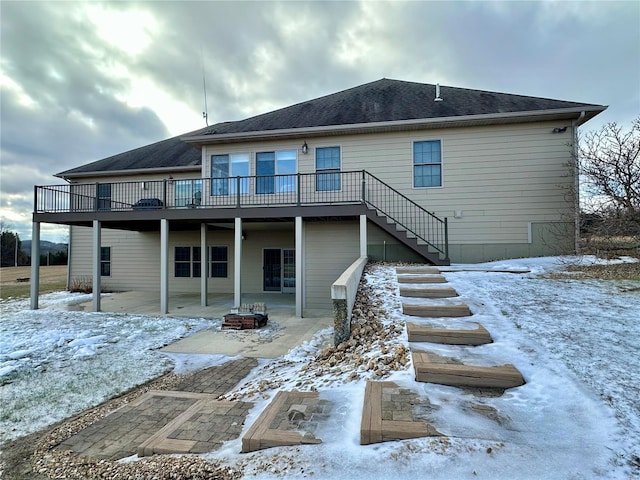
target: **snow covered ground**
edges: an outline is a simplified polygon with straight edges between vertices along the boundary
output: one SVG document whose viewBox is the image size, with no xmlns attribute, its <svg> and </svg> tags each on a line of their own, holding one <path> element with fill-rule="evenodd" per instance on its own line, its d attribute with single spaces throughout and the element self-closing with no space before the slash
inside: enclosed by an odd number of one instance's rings
<svg viewBox="0 0 640 480">
<path fill-rule="evenodd" d="M 255 405 L 245 423 L 246 430 L 278 389 L 318 389 L 321 397 L 334 403 L 330 421 L 316 432 L 323 444 L 263 450 L 240 455 L 240 439 L 229 442 L 210 456 L 244 469 L 246 478 L 382 479 L 387 478 L 493 478 L 623 479 L 640 477 L 640 426 L 640 282 L 544 279 L 540 274 L 561 269 L 566 259 L 548 258 L 505 261 L 473 266 L 494 269 L 531 268 L 529 275 L 461 271 L 444 275 L 475 314 L 468 321 L 480 322 L 491 332 L 495 343 L 477 347 L 412 344 L 411 348 L 424 349 L 472 363 L 485 364 L 513 363 L 523 374 L 528 383 L 499 397 L 475 397 L 456 388 L 414 382 L 412 368 L 395 372 L 388 378 L 430 400 L 429 421 L 447 437 L 418 439 L 363 446 L 358 445 L 365 379 L 371 373 L 360 367 L 358 381 L 346 381 L 352 371 L 335 368 L 318 377 L 308 367 L 332 333 L 329 328 L 280 359 L 266 360 L 230 396 L 250 396 Z M 192 320 L 45 310 L 29 311 L 27 303 L 14 301 L 0 304 L 0 371 L 2 406 L 0 417 L 1 441 L 25 434 L 153 377 L 178 361 L 181 370 L 220 363 L 220 356 L 164 356 L 153 349 L 211 323 L 200 319 Z M 384 324 L 401 324 L 414 318 L 403 316 L 393 267 L 372 266 L 365 275 L 387 313 Z M 42 298 L 42 304 L 80 300 L 71 294 L 55 294 Z M 385 342 L 389 348 L 408 344 L 405 333 Z M 478 404 L 495 409 L 496 415 L 480 415 L 474 407 Z M 379 346 L 376 342 L 366 356 L 376 358 Z M 466 322 L 441 318 L 440 322 Z"/>
<path fill-rule="evenodd" d="M 154 350 L 195 331 L 211 326 L 211 320 L 171 318 L 56 310 L 51 308 L 88 301 L 92 296 L 60 292 L 40 296 L 40 310 L 29 310 L 29 300 L 12 300 L 0 302 L 0 443 L 38 430 L 138 385 L 171 369 L 173 364 L 169 358 Z"/>
</svg>

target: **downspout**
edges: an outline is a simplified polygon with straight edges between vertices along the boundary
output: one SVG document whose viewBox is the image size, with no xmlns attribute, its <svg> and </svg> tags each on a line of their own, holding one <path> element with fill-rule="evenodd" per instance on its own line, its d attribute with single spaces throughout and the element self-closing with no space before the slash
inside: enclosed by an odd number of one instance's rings
<svg viewBox="0 0 640 480">
<path fill-rule="evenodd" d="M 572 129 L 574 138 L 573 143 L 574 167 L 574 248 L 577 255 L 580 254 L 580 197 L 579 191 L 580 185 L 579 177 L 580 173 L 579 163 L 578 132 L 578 125 L 585 115 L 585 111 L 582 111 L 576 120 L 572 120 Z"/>
</svg>

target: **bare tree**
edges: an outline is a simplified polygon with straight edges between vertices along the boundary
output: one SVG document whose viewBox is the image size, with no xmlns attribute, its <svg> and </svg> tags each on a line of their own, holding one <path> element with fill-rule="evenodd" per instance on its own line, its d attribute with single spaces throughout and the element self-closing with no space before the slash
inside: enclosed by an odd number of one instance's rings
<svg viewBox="0 0 640 480">
<path fill-rule="evenodd" d="M 582 217 L 588 220 L 586 231 L 601 240 L 607 239 L 611 247 L 614 238 L 625 243 L 632 248 L 637 248 L 640 240 L 640 116 L 633 121 L 630 129 L 626 131 L 615 122 L 608 123 L 598 130 L 589 132 L 581 139 L 578 148 L 578 164 L 582 191 L 589 195 L 582 197 L 583 209 L 588 215 Z"/>
</svg>

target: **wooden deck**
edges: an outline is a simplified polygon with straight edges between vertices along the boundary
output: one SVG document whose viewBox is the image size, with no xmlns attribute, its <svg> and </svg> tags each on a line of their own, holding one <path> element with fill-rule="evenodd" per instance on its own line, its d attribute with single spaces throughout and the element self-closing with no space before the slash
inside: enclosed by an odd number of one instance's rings
<svg viewBox="0 0 640 480">
<path fill-rule="evenodd" d="M 402 303 L 403 310 L 403 314 L 412 316 L 423 317 L 464 317 L 471 316 L 472 313 L 466 304 L 448 305 L 419 305 Z"/>
<path fill-rule="evenodd" d="M 404 389 L 400 389 L 396 383 L 388 381 L 384 382 L 367 381 L 364 400 L 360 434 L 360 445 L 366 445 L 390 441 L 431 436 L 441 436 L 442 434 L 431 425 L 423 421 L 414 421 L 411 408 L 415 402 L 416 395 Z"/>
<path fill-rule="evenodd" d="M 485 366 L 469 365 L 458 363 L 450 363 L 434 354 L 427 352 L 412 351 L 412 357 L 416 377 L 416 381 L 463 387 L 498 388 L 506 389 L 524 385 L 525 381 L 520 372 L 511 363 L 497 366 Z"/>
<path fill-rule="evenodd" d="M 430 325 L 421 325 L 407 321 L 408 342 L 426 342 L 457 345 L 479 345 L 491 343 L 493 342 L 491 335 L 479 322 L 476 329 L 457 329 L 437 328 Z"/>
</svg>

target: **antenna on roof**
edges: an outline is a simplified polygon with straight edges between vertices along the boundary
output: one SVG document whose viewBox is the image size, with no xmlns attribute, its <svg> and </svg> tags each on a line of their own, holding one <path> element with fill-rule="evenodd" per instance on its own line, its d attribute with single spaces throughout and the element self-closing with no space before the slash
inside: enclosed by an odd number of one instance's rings
<svg viewBox="0 0 640 480">
<path fill-rule="evenodd" d="M 209 126 L 208 121 L 208 107 L 207 103 L 206 84 L 205 76 L 204 59 L 204 54 L 203 47 L 201 47 L 202 67 L 203 82 L 204 100 L 204 110 L 202 115 L 205 120 L 206 126 Z"/>
<path fill-rule="evenodd" d="M 443 101 L 443 98 L 440 97 L 440 86 L 438 82 L 436 85 L 435 97 L 434 100 L 435 102 L 439 102 Z"/>
</svg>

